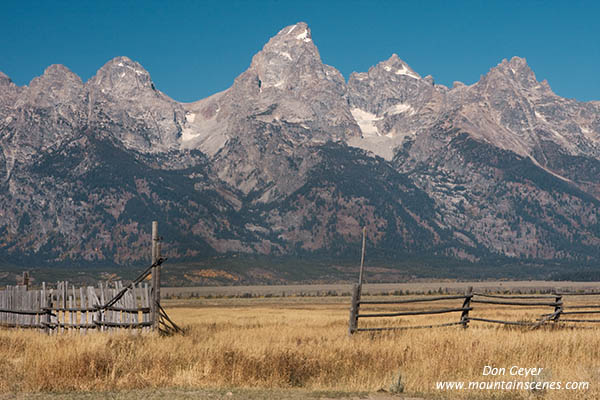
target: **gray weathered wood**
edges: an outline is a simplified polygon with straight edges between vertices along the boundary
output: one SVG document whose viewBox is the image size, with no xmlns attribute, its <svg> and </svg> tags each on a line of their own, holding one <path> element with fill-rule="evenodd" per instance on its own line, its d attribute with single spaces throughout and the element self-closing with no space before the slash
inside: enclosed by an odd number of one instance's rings
<svg viewBox="0 0 600 400">
<path fill-rule="evenodd" d="M 359 314 L 360 319 L 361 318 L 388 317 L 405 316 L 423 315 L 438 314 L 469 311 L 473 308 L 464 308 L 450 308 L 430 310 L 408 311 L 399 312 L 391 313 L 381 313 Z"/>
<path fill-rule="evenodd" d="M 83 310 L 79 312 L 79 316 L 80 324 L 82 325 L 86 325 L 87 323 L 87 302 L 84 291 L 83 292 L 83 287 L 80 287 L 79 290 L 80 302 L 80 306 Z M 82 328 L 83 332 L 81 333 L 86 334 L 86 328 Z M 83 309 L 86 308 L 85 312 Z"/>
<path fill-rule="evenodd" d="M 595 309 L 600 308 L 600 305 L 580 305 L 566 306 L 567 305 L 563 306 L 563 309 L 581 309 L 590 308 Z"/>
<path fill-rule="evenodd" d="M 106 299 L 105 295 L 105 291 L 104 287 L 102 283 L 100 283 L 100 302 L 103 306 L 105 303 L 105 299 Z M 102 322 L 106 320 L 106 310 L 105 312 L 104 310 L 100 312 L 100 316 L 97 320 Z M 105 327 L 103 325 L 101 329 L 103 332 L 105 329 Z"/>
<path fill-rule="evenodd" d="M 156 310 L 154 305 L 156 282 L 156 268 L 155 264 L 157 259 L 158 230 L 158 225 L 157 221 L 152 221 L 151 246 L 151 264 L 155 266 L 152 267 L 151 284 L 151 318 L 154 323 Z"/>
<path fill-rule="evenodd" d="M 477 321 L 494 323 L 510 325 L 514 325 L 527 326 L 533 325 L 536 323 L 530 322 L 512 321 L 498 320 L 490 319 L 475 317 L 468 318 L 472 321 Z"/>
<path fill-rule="evenodd" d="M 380 304 L 399 304 L 414 303 L 427 302 L 447 300 L 458 299 L 464 299 L 467 297 L 464 295 L 457 295 L 453 296 L 447 296 L 433 297 L 414 299 L 391 300 L 387 301 L 377 301 L 379 300 L 371 301 L 365 301 L 361 300 L 359 303 L 360 305 L 367 304 L 375 305 Z"/>
<path fill-rule="evenodd" d="M 358 318 L 359 296 L 359 287 L 358 283 L 353 285 L 351 305 L 349 319 L 349 331 L 348 331 L 350 335 L 354 334 L 357 330 L 358 326 Z"/>
<path fill-rule="evenodd" d="M 468 327 L 469 317 L 469 312 L 471 309 L 471 302 L 473 295 L 473 288 L 472 286 L 467 288 L 467 290 L 465 294 L 465 299 L 462 306 L 464 310 L 461 314 L 460 322 L 465 330 Z"/>
<path fill-rule="evenodd" d="M 573 322 L 590 323 L 600 323 L 600 320 L 590 320 L 572 319 L 561 319 L 560 322 Z"/>
<path fill-rule="evenodd" d="M 556 297 L 553 295 L 530 295 L 532 296 L 524 295 L 493 295 L 485 293 L 478 292 L 474 292 L 473 295 L 475 296 L 491 298 L 510 299 L 553 299 Z"/>
<path fill-rule="evenodd" d="M 72 326 L 74 323 L 73 314 L 75 314 L 71 311 L 66 311 L 64 312 L 68 315 L 67 320 L 68 320 L 70 325 Z M 68 296 L 68 303 L 69 309 L 73 309 L 73 298 L 72 296 Z"/>
<path fill-rule="evenodd" d="M 157 294 L 157 289 L 159 286 L 158 278 L 159 278 L 158 266 L 155 265 L 152 270 L 152 285 L 151 312 L 151 319 L 153 323 L 153 329 L 157 329 L 158 321 L 157 309 L 156 305 L 158 301 Z M 158 222 L 153 220 L 152 225 L 152 250 L 151 248 L 152 259 L 151 261 L 153 265 L 157 263 L 159 257 L 158 252 L 158 242 L 159 238 L 158 233 Z"/>
<path fill-rule="evenodd" d="M 556 323 L 558 322 L 560 317 L 563 312 L 563 306 L 562 295 L 558 294 L 555 291 L 555 301 L 557 304 L 555 307 L 554 311 L 553 322 Z"/>
<path fill-rule="evenodd" d="M 502 301 L 486 300 L 473 298 L 471 301 L 473 303 L 480 303 L 489 304 L 504 305 L 527 306 L 548 306 L 555 307 L 563 303 L 551 302 L 518 302 Z"/>
<path fill-rule="evenodd" d="M 358 285 L 362 285 L 363 281 L 364 261 L 365 254 L 366 240 L 366 226 L 364 226 L 362 232 L 362 242 L 361 261 L 359 275 L 359 280 Z"/>
<path fill-rule="evenodd" d="M 580 310 L 582 311 L 564 311 L 560 313 L 563 315 L 569 315 L 586 314 L 600 314 L 600 310 L 594 311 L 584 310 Z"/>
<path fill-rule="evenodd" d="M 133 323 L 115 322 L 96 322 L 97 325 L 102 325 L 113 328 L 140 328 L 146 326 L 150 327 L 152 324 L 152 322 L 132 324 Z"/>
<path fill-rule="evenodd" d="M 560 292 L 556 294 L 559 294 L 565 296 L 600 296 L 600 292 L 584 292 L 580 293 L 574 292 Z"/>
<path fill-rule="evenodd" d="M 150 289 L 148 283 L 144 283 L 143 298 L 143 302 L 144 308 L 147 308 L 151 309 L 150 302 Z M 152 317 L 151 316 L 151 312 L 147 312 L 143 314 L 143 321 L 141 322 L 150 322 Z M 146 328 L 146 332 L 150 330 L 150 328 Z"/>
<path fill-rule="evenodd" d="M 451 326 L 462 325 L 462 322 L 455 322 L 436 324 L 429 325 L 407 326 L 391 327 L 369 328 L 358 328 L 356 332 L 369 331 L 386 331 L 401 330 L 418 329 L 431 328 L 444 327 Z"/>
</svg>

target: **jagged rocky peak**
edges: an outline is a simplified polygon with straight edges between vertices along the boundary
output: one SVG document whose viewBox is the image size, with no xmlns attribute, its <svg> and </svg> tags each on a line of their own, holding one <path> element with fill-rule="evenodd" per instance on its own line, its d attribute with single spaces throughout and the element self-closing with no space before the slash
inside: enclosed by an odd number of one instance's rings
<svg viewBox="0 0 600 400">
<path fill-rule="evenodd" d="M 65 66 L 60 64 L 55 64 L 48 67 L 41 76 L 34 78 L 29 84 L 22 102 L 32 104 L 39 107 L 51 107 L 59 104 L 74 103 L 78 103 L 82 100 L 83 84 L 82 79 Z"/>
<path fill-rule="evenodd" d="M 345 82 L 343 76 L 334 68 L 323 64 L 312 38 L 310 29 L 304 21 L 284 28 L 268 41 L 258 53 L 253 56 L 249 68 L 237 77 L 231 87 L 225 91 L 186 106 L 187 115 L 181 138 L 182 147 L 197 148 L 212 156 L 216 154 L 230 138 L 257 129 L 248 125 L 255 122 L 290 126 L 301 138 L 327 136 L 343 137 L 358 133 L 345 99 Z"/>
<path fill-rule="evenodd" d="M 534 73 L 527 63 L 525 58 L 515 56 L 511 60 L 503 59 L 502 62 L 490 70 L 486 76 L 482 80 L 482 82 L 486 82 L 509 81 L 518 83 L 519 86 L 523 88 L 532 88 L 538 86 L 539 84 Z"/>
<path fill-rule="evenodd" d="M 15 99 L 18 94 L 24 89 L 18 86 L 13 83 L 11 79 L 7 75 L 0 71 L 0 106 L 5 107 L 10 107 L 14 106 Z M 0 109 L 0 114 L 2 111 Z"/>
<path fill-rule="evenodd" d="M 306 23 L 300 22 L 283 29 L 275 36 L 253 57 L 250 67 L 235 79 L 233 86 L 224 93 L 215 106 L 219 111 L 219 118 L 244 119 L 250 117 L 265 123 L 282 124 L 295 124 L 306 132 L 301 137 L 309 137 L 318 140 L 342 139 L 349 136 L 359 136 L 359 130 L 348 108 L 345 82 L 341 73 L 334 68 L 323 64 Z"/>
<path fill-rule="evenodd" d="M 8 76 L 4 73 L 1 70 L 0 73 L 0 85 L 3 86 L 7 86 L 13 83 L 9 76 Z"/>
<path fill-rule="evenodd" d="M 310 28 L 303 21 L 283 29 L 275 36 L 268 41 L 260 52 L 253 57 L 251 65 L 248 71 L 255 79 L 251 82 L 259 93 L 272 88 L 283 90 L 293 90 L 312 86 L 320 80 L 332 80 L 344 83 L 343 77 L 335 68 L 323 65 L 317 48 L 312 40 Z"/>
<path fill-rule="evenodd" d="M 349 145 L 365 149 L 390 161 L 395 153 L 395 148 L 427 127 L 437 116 L 444 103 L 445 90 L 438 88 L 434 83 L 433 77 L 429 76 L 424 79 L 394 53 L 390 58 L 373 66 L 366 72 L 351 74 L 348 84 L 348 95 L 352 113 L 362 132 L 362 139 L 349 141 Z"/>
<path fill-rule="evenodd" d="M 282 45 L 286 45 L 291 49 L 297 48 L 299 44 L 305 44 L 309 47 L 315 47 L 312 41 L 312 37 L 311 30 L 305 22 L 299 22 L 297 23 L 286 27 L 282 29 L 273 37 L 269 40 L 263 48 L 263 51 L 267 51 L 281 46 Z"/>
<path fill-rule="evenodd" d="M 397 54 L 394 53 L 389 59 L 382 61 L 376 65 L 369 68 L 368 72 L 353 72 L 350 76 L 349 81 L 349 85 L 356 85 L 360 82 L 368 79 L 389 82 L 400 82 L 401 77 L 419 80 L 421 79 L 420 75 L 413 70 L 408 64 L 399 58 Z M 429 78 L 427 82 L 433 82 L 433 78 Z"/>
<path fill-rule="evenodd" d="M 431 76 L 425 80 L 394 53 L 390 58 L 371 67 L 368 72 L 352 73 L 348 83 L 348 92 L 353 113 L 357 114 L 357 109 L 382 117 L 386 115 L 397 115 L 405 113 L 427 102 L 436 89 Z"/>
<path fill-rule="evenodd" d="M 154 152 L 167 151 L 179 147 L 178 141 L 181 134 L 181 127 L 185 118 L 185 112 L 182 105 L 176 102 L 156 89 L 148 72 L 138 63 L 126 57 L 116 57 L 105 64 L 86 84 L 90 111 L 89 116 L 90 125 L 101 129 L 122 142 L 125 147 L 143 152 Z M 123 118 L 125 109 L 127 117 Z"/>
<path fill-rule="evenodd" d="M 99 69 L 95 76 L 90 79 L 88 86 L 99 89 L 102 93 L 111 95 L 116 97 L 120 96 L 125 97 L 134 97 L 138 95 L 140 91 L 156 91 L 149 73 L 138 63 L 124 56 L 120 56 L 112 59 Z"/>
<path fill-rule="evenodd" d="M 41 81 L 39 80 L 48 81 L 52 81 L 50 82 L 61 80 L 79 83 L 82 84 L 81 78 L 74 73 L 67 67 L 61 64 L 54 64 L 47 67 L 41 77 L 35 78 L 34 77 L 34 81 Z"/>
<path fill-rule="evenodd" d="M 420 75 L 418 74 L 394 53 L 389 59 L 379 63 L 375 68 L 379 69 L 383 69 L 387 73 L 396 75 L 405 76 L 416 79 L 421 79 Z"/>
</svg>

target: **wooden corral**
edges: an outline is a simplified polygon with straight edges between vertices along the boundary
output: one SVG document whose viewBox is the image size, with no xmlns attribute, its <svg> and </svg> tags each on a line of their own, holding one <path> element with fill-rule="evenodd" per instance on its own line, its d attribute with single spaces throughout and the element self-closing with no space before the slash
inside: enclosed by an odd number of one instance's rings
<svg viewBox="0 0 600 400">
<path fill-rule="evenodd" d="M 65 281 L 58 283 L 52 288 L 43 283 L 41 289 L 30 290 L 28 273 L 23 274 L 23 285 L 7 286 L 6 290 L 0 291 L 0 326 L 11 328 L 28 328 L 37 329 L 49 333 L 56 333 L 75 330 L 84 333 L 89 330 L 110 331 L 121 329 L 148 331 L 152 330 L 167 333 L 181 332 L 180 328 L 170 320 L 160 303 L 160 268 L 165 259 L 161 255 L 160 239 L 158 235 L 158 225 L 156 221 L 152 223 L 152 264 L 132 282 L 125 286 L 120 280 L 114 283 L 99 284 L 97 289 L 91 286 L 77 288 Z M 143 281 L 151 276 L 151 286 Z"/>
</svg>

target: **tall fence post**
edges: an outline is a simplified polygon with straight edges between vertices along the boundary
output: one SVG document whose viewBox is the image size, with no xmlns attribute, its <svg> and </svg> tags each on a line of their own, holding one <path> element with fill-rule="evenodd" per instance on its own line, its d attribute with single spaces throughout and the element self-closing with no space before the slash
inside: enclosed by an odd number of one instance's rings
<svg viewBox="0 0 600 400">
<path fill-rule="evenodd" d="M 362 242 L 361 261 L 359 273 L 359 286 L 361 286 L 363 282 L 364 259 L 365 255 L 366 237 L 366 226 L 364 226 L 362 232 Z"/>
<path fill-rule="evenodd" d="M 155 292 L 157 308 L 158 309 L 160 305 L 161 295 L 161 265 L 157 265 L 156 270 L 156 288 Z M 160 236 L 157 236 L 156 243 L 156 253 L 157 251 L 156 259 L 155 263 L 156 262 L 162 257 L 161 252 L 161 240 Z"/>
<path fill-rule="evenodd" d="M 353 287 L 351 304 L 349 320 L 349 336 L 355 333 L 358 327 L 358 313 L 359 309 L 360 291 L 360 285 L 354 283 Z"/>
<path fill-rule="evenodd" d="M 44 326 L 44 330 L 46 334 L 50 334 L 51 312 L 51 308 L 52 306 L 50 297 L 46 290 L 46 283 L 42 281 L 41 304 L 42 308 L 46 313 L 41 316 L 42 320 L 42 325 Z"/>
<path fill-rule="evenodd" d="M 152 269 L 152 297 L 150 306 L 151 310 L 151 316 L 152 326 L 155 331 L 158 327 L 158 306 L 160 291 L 160 287 L 159 266 L 154 266 Z M 159 246 L 158 225 L 158 221 L 153 221 L 152 224 L 152 264 L 155 264 L 158 260 L 160 256 L 159 253 Z"/>
<path fill-rule="evenodd" d="M 351 335 L 355 333 L 358 328 L 358 315 L 361 295 L 362 289 L 363 278 L 364 264 L 365 253 L 366 239 L 366 225 L 362 230 L 362 243 L 361 260 L 359 274 L 358 284 L 354 284 L 353 287 L 349 323 L 349 334 Z"/>
<path fill-rule="evenodd" d="M 554 313 L 553 322 L 556 323 L 559 321 L 560 316 L 563 311 L 563 309 L 562 294 L 560 294 L 555 290 L 554 290 L 556 306 L 555 307 Z"/>
<path fill-rule="evenodd" d="M 460 322 L 461 322 L 464 329 L 468 328 L 469 318 L 469 309 L 471 304 L 471 300 L 473 296 L 472 291 L 473 293 L 473 287 L 468 287 L 468 288 L 465 294 L 465 299 L 462 306 L 463 310 L 461 314 L 461 317 Z"/>
</svg>

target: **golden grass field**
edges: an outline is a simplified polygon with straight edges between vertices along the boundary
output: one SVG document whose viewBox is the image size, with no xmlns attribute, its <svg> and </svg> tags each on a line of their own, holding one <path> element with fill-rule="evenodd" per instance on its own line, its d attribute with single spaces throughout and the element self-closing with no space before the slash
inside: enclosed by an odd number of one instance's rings
<svg viewBox="0 0 600 400">
<path fill-rule="evenodd" d="M 302 398 L 321 393 L 325 396 L 358 398 L 381 389 L 389 391 L 400 375 L 405 395 L 420 398 L 535 399 L 600 399 L 600 327 L 591 329 L 556 327 L 538 329 L 510 328 L 474 322 L 465 330 L 459 327 L 374 333 L 364 332 L 348 337 L 349 297 L 243 298 L 168 300 L 164 305 L 171 318 L 187 329 L 184 336 L 162 337 L 152 334 L 139 335 L 90 333 L 86 335 L 70 334 L 48 336 L 35 332 L 0 330 L 0 395 L 42 396 L 54 392 L 78 394 L 93 397 L 93 393 L 146 393 L 150 389 L 180 391 L 195 390 L 209 398 L 217 397 L 230 390 L 236 398 Z M 543 368 L 539 381 L 590 382 L 587 390 L 506 391 L 492 390 L 438 390 L 435 386 L 437 381 L 530 381 L 535 378 L 508 376 L 510 366 Z M 515 320 L 533 320 L 549 308 L 515 311 L 511 308 L 478 304 L 472 315 Z M 369 321 L 370 326 L 457 321 L 460 314 L 447 314 L 442 316 L 407 318 Z M 481 376 L 485 365 L 507 368 L 506 376 Z M 424 305 L 403 305 L 403 309 L 439 308 L 440 302 Z M 460 306 L 461 299 L 441 304 L 445 306 Z M 579 302 L 599 302 L 598 298 L 578 298 Z M 370 309 L 393 309 L 388 305 Z M 367 326 L 361 318 L 359 326 Z M 140 398 L 153 398 L 144 394 Z"/>
</svg>

